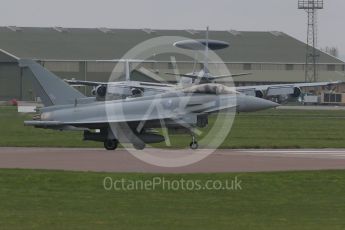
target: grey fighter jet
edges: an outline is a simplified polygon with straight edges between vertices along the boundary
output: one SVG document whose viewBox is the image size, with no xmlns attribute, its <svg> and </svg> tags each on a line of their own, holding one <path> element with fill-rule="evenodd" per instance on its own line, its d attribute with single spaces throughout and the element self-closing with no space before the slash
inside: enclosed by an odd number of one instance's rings
<svg viewBox="0 0 345 230">
<path fill-rule="evenodd" d="M 167 128 L 184 127 L 191 131 L 192 136 L 191 149 L 197 149 L 198 145 L 192 128 L 207 126 L 209 114 L 224 110 L 235 109 L 241 112 L 256 111 L 275 107 L 280 104 L 239 93 L 226 86 L 218 84 L 205 84 L 174 90 L 150 96 L 130 97 L 124 99 L 97 101 L 94 97 L 88 98 L 36 62 L 22 59 L 19 63 L 21 67 L 32 72 L 34 90 L 41 99 L 44 107 L 39 109 L 39 114 L 31 121 L 25 121 L 25 125 L 56 130 L 84 130 L 84 140 L 100 141 L 104 143 L 104 147 L 108 150 L 115 150 L 119 143 L 131 143 L 137 149 L 144 149 L 146 143 L 155 143 L 162 142 L 166 139 L 152 130 L 161 126 L 163 120 Z"/>
</svg>

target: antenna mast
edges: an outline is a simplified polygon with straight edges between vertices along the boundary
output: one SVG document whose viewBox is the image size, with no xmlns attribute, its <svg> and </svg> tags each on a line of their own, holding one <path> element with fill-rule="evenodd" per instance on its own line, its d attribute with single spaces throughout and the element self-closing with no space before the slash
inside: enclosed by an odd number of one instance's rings
<svg viewBox="0 0 345 230">
<path fill-rule="evenodd" d="M 205 54 L 204 59 L 205 57 L 204 62 L 204 73 L 208 73 L 208 60 L 209 44 L 209 28 L 207 25 L 206 35 L 206 39 Z"/>
<path fill-rule="evenodd" d="M 308 16 L 307 29 L 307 41 L 306 52 L 305 75 L 305 82 L 316 82 L 318 77 L 318 69 L 317 65 L 318 61 L 318 57 L 319 57 L 317 49 L 317 9 L 323 9 L 324 4 L 322 0 L 298 0 L 298 9 L 302 9 L 306 11 Z"/>
</svg>

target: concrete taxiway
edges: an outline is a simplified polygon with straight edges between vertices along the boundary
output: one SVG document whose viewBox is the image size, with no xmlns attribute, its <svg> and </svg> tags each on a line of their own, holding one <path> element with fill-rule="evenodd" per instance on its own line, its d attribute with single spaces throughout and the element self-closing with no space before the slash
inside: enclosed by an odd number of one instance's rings
<svg viewBox="0 0 345 230">
<path fill-rule="evenodd" d="M 304 170 L 314 170 L 345 169 L 345 149 L 305 150 L 218 150 L 214 153 L 203 160 L 194 164 L 188 166 L 176 168 L 170 168 L 154 166 L 143 162 L 132 155 L 125 150 L 110 151 L 106 151 L 102 149 L 60 148 L 14 148 L 0 148 L 0 168 L 46 169 L 55 170 L 89 171 L 102 172 L 138 172 L 161 173 L 200 173 L 223 172 L 254 172 L 277 171 Z M 151 149 L 149 150 L 159 154 L 160 149 Z M 173 151 L 188 151 L 186 150 L 170 150 Z"/>
</svg>

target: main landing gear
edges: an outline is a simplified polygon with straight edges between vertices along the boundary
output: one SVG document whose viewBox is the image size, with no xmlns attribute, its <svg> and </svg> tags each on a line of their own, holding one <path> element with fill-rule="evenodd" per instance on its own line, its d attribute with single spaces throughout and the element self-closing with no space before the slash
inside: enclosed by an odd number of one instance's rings
<svg viewBox="0 0 345 230">
<path fill-rule="evenodd" d="M 108 139 L 104 141 L 104 148 L 107 150 L 115 150 L 118 146 L 119 143 L 118 140 L 114 139 Z"/>
<path fill-rule="evenodd" d="M 190 143 L 190 147 L 193 151 L 194 150 L 198 149 L 199 145 L 198 147 L 198 143 L 196 139 L 194 134 L 192 134 L 192 142 Z"/>
<path fill-rule="evenodd" d="M 146 147 L 145 143 L 134 143 L 132 144 L 135 149 L 138 150 L 142 150 Z"/>
</svg>

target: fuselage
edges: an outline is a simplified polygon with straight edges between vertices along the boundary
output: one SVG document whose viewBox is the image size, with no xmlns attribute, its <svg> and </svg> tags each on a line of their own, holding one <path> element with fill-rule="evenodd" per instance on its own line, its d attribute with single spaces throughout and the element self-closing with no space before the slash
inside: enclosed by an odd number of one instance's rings
<svg viewBox="0 0 345 230">
<path fill-rule="evenodd" d="M 81 124 L 94 123 L 106 123 L 127 122 L 161 120 L 167 119 L 172 120 L 182 119 L 187 116 L 196 116 L 202 114 L 207 114 L 217 112 L 223 110 L 230 109 L 237 112 L 251 112 L 270 108 L 278 106 L 276 103 L 266 100 L 238 93 L 225 88 L 227 90 L 217 88 L 218 85 L 213 85 L 208 88 L 204 84 L 198 87 L 190 88 L 192 90 L 173 91 L 162 94 L 122 99 L 107 101 L 98 101 L 82 104 L 77 101 L 73 104 L 61 106 L 53 106 L 42 109 L 41 120 L 46 121 L 60 121 L 66 123 L 77 123 Z M 217 90 L 224 90 L 218 93 Z"/>
</svg>

